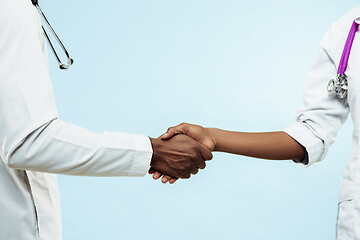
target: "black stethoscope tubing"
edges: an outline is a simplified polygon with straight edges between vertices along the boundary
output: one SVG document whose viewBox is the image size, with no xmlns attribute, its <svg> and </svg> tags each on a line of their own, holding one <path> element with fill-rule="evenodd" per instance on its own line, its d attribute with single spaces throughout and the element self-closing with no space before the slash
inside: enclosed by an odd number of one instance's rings
<svg viewBox="0 0 360 240">
<path fill-rule="evenodd" d="M 62 63 L 52 43 L 51 42 L 49 37 L 43 26 L 42 27 L 44 34 L 56 58 L 59 64 L 60 69 L 65 70 L 70 68 L 74 61 L 70 56 L 68 52 L 58 36 L 52 27 L 44 14 L 39 6 L 38 1 L 39 0 L 31 0 L 33 5 L 37 8 L 40 14 L 43 18 L 45 22 L 49 28 L 52 33 L 64 52 L 66 56 L 68 61 L 67 64 Z"/>
</svg>

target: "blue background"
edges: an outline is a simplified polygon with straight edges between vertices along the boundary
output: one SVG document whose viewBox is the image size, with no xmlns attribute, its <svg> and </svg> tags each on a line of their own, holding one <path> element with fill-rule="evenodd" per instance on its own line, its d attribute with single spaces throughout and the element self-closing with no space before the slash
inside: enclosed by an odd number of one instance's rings
<svg viewBox="0 0 360 240">
<path fill-rule="evenodd" d="M 40 5 L 75 60 L 70 71 L 59 71 L 53 56 L 49 51 L 50 67 L 60 118 L 98 132 L 113 131 L 142 134 L 155 137 L 161 134 L 170 126 L 183 122 L 187 122 L 230 130 L 255 132 L 281 130 L 293 123 L 295 111 L 302 106 L 302 91 L 307 72 L 316 57 L 319 43 L 329 26 L 340 17 L 358 4 L 355 0 L 334 0 L 272 1 L 258 0 L 246 1 L 224 0 L 134 0 L 130 1 L 116 0 L 97 1 L 89 0 L 43 0 Z M 92 239 L 209 239 L 276 240 L 334 239 L 339 184 L 346 161 L 350 154 L 352 124 L 349 118 L 324 161 L 306 169 L 301 168 L 289 161 L 268 161 L 220 153 L 216 153 L 207 168 L 189 180 L 178 181 L 175 185 L 166 185 L 153 181 L 149 175 L 143 178 L 94 178 L 67 176 L 59 176 L 63 218 L 63 232 L 65 240 Z"/>
</svg>

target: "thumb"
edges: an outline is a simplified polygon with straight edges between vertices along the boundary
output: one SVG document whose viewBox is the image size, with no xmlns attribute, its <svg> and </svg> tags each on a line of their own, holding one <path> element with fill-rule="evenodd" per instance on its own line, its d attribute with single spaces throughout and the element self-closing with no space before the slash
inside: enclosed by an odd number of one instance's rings
<svg viewBox="0 0 360 240">
<path fill-rule="evenodd" d="M 176 125 L 178 126 L 168 128 L 167 132 L 163 134 L 160 138 L 163 140 L 165 140 L 169 139 L 175 135 L 180 134 L 185 134 L 186 130 L 186 126 L 183 124 L 179 124 L 181 125 Z"/>
<path fill-rule="evenodd" d="M 170 131 L 167 132 L 160 136 L 162 137 L 159 137 L 163 140 L 165 140 L 169 139 L 175 135 L 176 134 L 172 131 L 168 132 Z"/>
<path fill-rule="evenodd" d="M 208 148 L 201 144 L 199 145 L 201 145 L 200 149 L 200 153 L 203 159 L 206 160 L 211 160 L 213 158 L 213 154 L 212 153 Z"/>
</svg>

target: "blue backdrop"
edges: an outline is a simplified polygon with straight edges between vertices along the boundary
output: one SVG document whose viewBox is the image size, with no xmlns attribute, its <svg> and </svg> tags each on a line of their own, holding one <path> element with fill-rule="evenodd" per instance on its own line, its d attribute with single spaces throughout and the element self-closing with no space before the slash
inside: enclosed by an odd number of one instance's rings
<svg viewBox="0 0 360 240">
<path fill-rule="evenodd" d="M 276 0 L 272 1 L 198 0 L 106 0 L 102 1 L 86 0 L 43 0 L 40 4 L 75 60 L 74 66 L 68 71 L 60 71 L 49 51 L 50 69 L 60 117 L 64 120 L 98 132 L 113 131 L 142 134 L 154 137 L 160 135 L 170 126 L 183 122 L 187 122 L 237 131 L 273 131 L 283 129 L 294 122 L 295 111 L 302 106 L 302 91 L 307 72 L 316 57 L 319 44 L 324 34 L 332 23 L 358 4 L 356 0 L 311 0 L 295 1 Z M 165 238 L 175 240 L 191 239 L 294 240 L 314 239 L 321 240 L 334 239 L 339 184 L 346 161 L 350 154 L 352 125 L 349 119 L 339 133 L 338 139 L 324 161 L 306 169 L 301 168 L 289 161 L 267 161 L 220 153 L 216 153 L 207 168 L 189 180 L 178 181 L 175 185 L 166 185 L 153 181 L 149 175 L 143 178 L 95 178 L 59 176 L 62 205 L 64 240 L 126 239 L 131 240 Z"/>
</svg>

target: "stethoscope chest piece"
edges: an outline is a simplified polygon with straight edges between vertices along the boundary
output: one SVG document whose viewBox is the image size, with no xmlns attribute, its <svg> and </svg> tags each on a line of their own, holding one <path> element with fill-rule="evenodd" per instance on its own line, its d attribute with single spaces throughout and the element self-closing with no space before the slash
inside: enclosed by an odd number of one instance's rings
<svg viewBox="0 0 360 240">
<path fill-rule="evenodd" d="M 331 79 L 328 84 L 327 89 L 327 90 L 330 94 L 334 94 L 336 93 L 339 98 L 344 98 L 347 96 L 348 88 L 348 82 L 345 75 L 343 74 L 338 74 L 336 78 L 337 79 Z"/>
<path fill-rule="evenodd" d="M 341 99 L 346 97 L 347 96 L 348 88 L 348 81 L 347 81 L 345 73 L 347 69 L 349 58 L 355 35 L 358 29 L 358 23 L 354 20 L 348 35 L 340 61 L 337 73 L 337 75 L 336 79 L 334 79 L 330 80 L 327 87 L 327 91 L 331 94 L 335 94 Z"/>
</svg>

